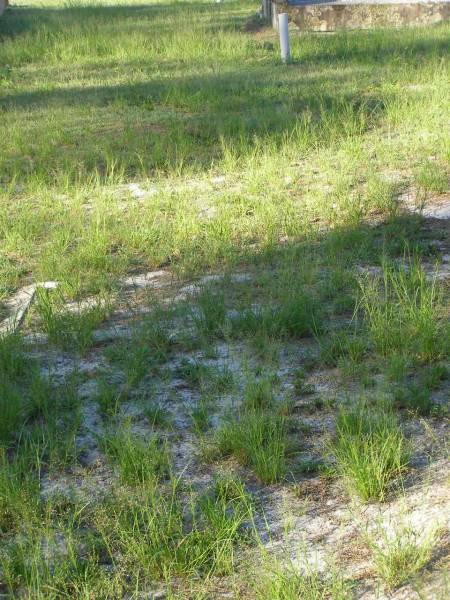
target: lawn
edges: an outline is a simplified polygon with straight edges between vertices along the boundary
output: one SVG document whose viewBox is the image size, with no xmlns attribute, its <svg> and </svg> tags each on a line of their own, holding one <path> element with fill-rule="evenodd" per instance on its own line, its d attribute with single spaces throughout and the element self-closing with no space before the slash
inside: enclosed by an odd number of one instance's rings
<svg viewBox="0 0 450 600">
<path fill-rule="evenodd" d="M 449 285 L 450 23 L 420 28 L 291 35 L 292 63 L 281 64 L 277 36 L 255 17 L 256 1 L 108 1 L 16 0 L 0 19 L 0 319 L 8 313 L 8 299 L 24 285 L 54 280 L 57 289 L 40 288 L 20 330 L 0 338 L 0 592 L 8 598 L 138 598 L 270 600 L 376 598 L 446 598 L 444 517 L 448 509 Z"/>
</svg>

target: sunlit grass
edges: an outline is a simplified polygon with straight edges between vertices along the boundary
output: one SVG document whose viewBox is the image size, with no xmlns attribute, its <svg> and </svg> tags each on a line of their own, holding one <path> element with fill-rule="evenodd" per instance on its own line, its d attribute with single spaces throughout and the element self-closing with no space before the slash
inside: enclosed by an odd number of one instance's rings
<svg viewBox="0 0 450 600">
<path fill-rule="evenodd" d="M 331 36 L 306 35 L 292 37 L 294 63 L 288 69 L 279 64 L 276 40 L 268 30 L 261 39 L 245 31 L 245 24 L 257 3 L 232 1 L 221 3 L 100 3 L 94 4 L 47 2 L 8 11 L 1 20 L 2 54 L 0 61 L 3 103 L 0 143 L 1 202 L 0 215 L 0 294 L 5 295 L 30 271 L 36 279 L 58 279 L 69 296 L 110 288 L 119 275 L 132 268 L 146 269 L 169 263 L 178 272 L 191 272 L 233 263 L 247 255 L 248 248 L 269 249 L 280 240 L 315 233 L 317 220 L 331 224 L 354 224 L 371 210 L 394 214 L 397 185 L 419 185 L 421 198 L 431 191 L 443 191 L 447 176 L 448 140 L 443 127 L 448 109 L 448 78 L 445 52 L 448 24 L 422 29 L 341 33 Z M 117 185 L 137 181 L 151 193 L 137 200 L 126 190 L 118 191 Z M 225 178 L 223 183 L 213 184 L 216 176 Z"/>
</svg>

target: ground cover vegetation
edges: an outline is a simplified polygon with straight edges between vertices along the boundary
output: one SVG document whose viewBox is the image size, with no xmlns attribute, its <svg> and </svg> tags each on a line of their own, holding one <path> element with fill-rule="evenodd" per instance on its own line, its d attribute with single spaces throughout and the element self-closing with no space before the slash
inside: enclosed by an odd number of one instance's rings
<svg viewBox="0 0 450 600">
<path fill-rule="evenodd" d="M 57 289 L 40 289 L 21 329 L 0 337 L 0 592 L 9 598 L 226 598 L 268 600 L 377 598 L 448 598 L 444 561 L 448 540 L 441 521 L 447 508 L 448 446 L 446 439 L 449 389 L 448 218 L 441 215 L 449 200 L 448 24 L 408 29 L 292 35 L 292 64 L 280 64 L 276 35 L 255 18 L 256 2 L 67 2 L 49 0 L 15 4 L 0 20 L 0 317 L 7 313 L 7 300 L 22 284 L 57 280 Z"/>
</svg>

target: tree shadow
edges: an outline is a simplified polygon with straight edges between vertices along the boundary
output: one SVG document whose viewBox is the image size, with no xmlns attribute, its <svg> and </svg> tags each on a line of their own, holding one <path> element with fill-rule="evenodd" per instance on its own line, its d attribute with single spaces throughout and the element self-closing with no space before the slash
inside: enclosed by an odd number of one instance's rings
<svg viewBox="0 0 450 600">
<path fill-rule="evenodd" d="M 130 61 L 109 60 L 69 65 L 75 80 L 83 77 L 84 70 L 89 69 L 85 81 L 95 81 L 97 73 L 110 67 L 120 82 L 103 85 L 75 85 L 64 87 L 57 80 L 51 88 L 52 69 L 60 68 L 57 63 L 43 64 L 39 57 L 34 62 L 51 76 L 41 88 L 28 91 L 15 91 L 13 84 L 2 89 L 1 108 L 7 120 L 8 113 L 32 115 L 31 137 L 42 139 L 52 137 L 51 146 L 42 157 L 29 139 L 24 141 L 23 156 L 0 157 L 0 163 L 8 180 L 15 173 L 26 173 L 34 169 L 51 172 L 79 163 L 85 172 L 103 171 L 114 156 L 130 177 L 143 168 L 146 172 L 178 161 L 184 164 L 206 165 L 223 155 L 223 145 L 248 152 L 256 140 L 277 149 L 294 130 L 301 129 L 301 137 L 312 144 L 366 131 L 378 126 L 394 93 L 374 86 L 372 82 L 383 75 L 381 66 L 395 56 L 402 66 L 423 61 L 424 57 L 442 55 L 447 44 L 445 39 L 434 39 L 431 28 L 427 38 L 416 39 L 409 33 L 386 39 L 378 32 L 353 32 L 344 35 L 323 37 L 312 35 L 293 40 L 293 50 L 298 62 L 287 67 L 279 65 L 276 44 L 267 44 L 248 34 L 245 38 L 251 60 L 235 65 L 233 58 L 220 64 L 220 70 L 207 58 L 183 76 L 181 60 L 165 61 L 162 70 L 155 72 L 153 62 L 140 56 Z M 108 32 L 127 23 L 126 32 L 148 27 L 148 35 L 172 16 L 179 18 L 180 4 L 143 4 L 127 6 L 85 6 L 56 9 L 26 7 L 14 9 L 0 23 L 0 38 L 15 37 L 31 31 L 39 35 L 45 29 L 49 39 L 73 25 L 97 28 L 107 27 Z M 200 18 L 192 22 L 193 31 L 214 33 L 219 29 L 244 29 L 248 14 L 236 1 L 226 11 L 204 3 L 189 3 L 189 14 L 208 15 L 204 23 Z M 140 82 L 130 81 L 137 67 L 142 73 Z M 51 119 L 47 108 L 54 111 Z M 366 79 L 369 86 L 360 85 Z"/>
<path fill-rule="evenodd" d="M 76 22 L 87 24 L 85 26 L 107 24 L 116 21 L 121 25 L 128 20 L 135 20 L 139 18 L 154 20 L 161 17 L 168 18 L 180 15 L 180 3 L 143 3 L 128 5 L 103 5 L 99 4 L 75 6 L 67 6 L 58 8 L 42 7 L 34 7 L 30 5 L 12 6 L 4 14 L 0 24 L 0 38 L 14 37 L 29 31 L 37 31 L 46 26 L 56 30 L 61 29 L 68 25 L 72 25 Z M 211 6 L 201 2 L 190 2 L 185 8 L 190 11 L 196 11 L 199 15 L 211 13 Z"/>
<path fill-rule="evenodd" d="M 250 151 L 255 142 L 275 148 L 280 147 L 295 130 L 308 145 L 366 131 L 377 126 L 386 109 L 387 95 L 375 92 L 362 94 L 351 83 L 358 75 L 358 71 L 336 72 L 324 77 L 317 73 L 299 76 L 295 89 L 292 84 L 292 71 L 280 71 L 274 80 L 273 68 L 253 68 L 249 71 L 237 69 L 224 73 L 209 73 L 200 75 L 159 77 L 144 83 L 77 87 L 4 94 L 2 102 L 4 116 L 21 111 L 26 115 L 35 115 L 34 136 L 52 137 L 53 148 L 45 153 L 46 171 L 59 170 L 58 165 L 82 164 L 85 171 L 103 172 L 112 155 L 129 176 L 155 168 L 164 168 L 171 161 L 207 166 L 213 158 L 220 158 L 227 147 L 244 154 Z M 39 150 L 30 149 L 33 168 L 44 169 L 44 162 Z M 23 171 L 26 163 L 19 157 L 11 168 Z"/>
</svg>

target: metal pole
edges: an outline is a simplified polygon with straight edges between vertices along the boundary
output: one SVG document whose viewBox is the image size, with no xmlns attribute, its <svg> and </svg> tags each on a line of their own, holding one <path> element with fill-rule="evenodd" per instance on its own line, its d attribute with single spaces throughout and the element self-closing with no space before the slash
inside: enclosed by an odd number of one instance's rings
<svg viewBox="0 0 450 600">
<path fill-rule="evenodd" d="M 285 63 L 290 60 L 289 32 L 288 23 L 288 13 L 282 13 L 278 15 L 279 33 L 280 38 L 281 60 Z"/>
</svg>

